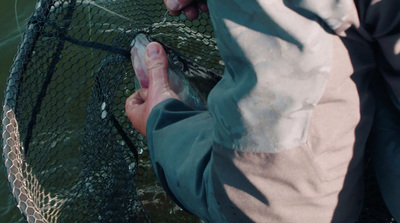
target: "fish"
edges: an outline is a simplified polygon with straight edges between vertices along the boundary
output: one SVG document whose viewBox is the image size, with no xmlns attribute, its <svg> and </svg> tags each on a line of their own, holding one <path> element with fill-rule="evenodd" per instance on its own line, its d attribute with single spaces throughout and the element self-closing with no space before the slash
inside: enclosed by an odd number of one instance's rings
<svg viewBox="0 0 400 223">
<path fill-rule="evenodd" d="M 192 108 L 196 110 L 206 110 L 206 105 L 203 98 L 187 79 L 188 73 L 188 67 L 185 61 L 175 53 L 163 46 L 166 52 L 168 60 L 168 71 L 169 85 L 172 91 L 176 93 L 182 101 Z M 136 75 L 137 82 L 139 83 L 141 88 L 148 88 L 149 84 L 149 80 L 148 75 L 147 66 L 145 62 L 145 51 L 146 47 L 151 41 L 147 35 L 143 33 L 138 33 L 134 38 L 131 43 L 131 56 L 133 68 Z"/>
</svg>

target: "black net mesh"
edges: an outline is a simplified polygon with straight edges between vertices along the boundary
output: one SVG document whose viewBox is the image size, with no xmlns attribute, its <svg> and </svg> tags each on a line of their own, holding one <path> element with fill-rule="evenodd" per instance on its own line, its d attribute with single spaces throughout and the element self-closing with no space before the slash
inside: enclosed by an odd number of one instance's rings
<svg viewBox="0 0 400 223">
<path fill-rule="evenodd" d="M 156 181 L 151 165 L 144 138 L 134 130 L 125 115 L 124 106 L 126 98 L 135 91 L 135 77 L 129 56 L 130 43 L 139 32 L 163 44 L 168 54 L 178 56 L 186 65 L 185 77 L 189 83 L 196 83 L 194 87 L 204 101 L 209 91 L 219 79 L 224 67 L 218 53 L 211 23 L 207 13 L 201 13 L 199 19 L 192 21 L 186 20 L 184 16 L 172 17 L 167 14 L 162 0 L 39 0 L 12 66 L 5 93 L 2 118 L 2 135 L 3 157 L 10 189 L 22 213 L 28 222 L 200 222 L 197 218 L 185 213 L 167 198 L 161 187 Z M 359 222 L 395 222 L 379 199 L 373 198 L 363 212 Z M 378 189 L 374 188 L 370 193 L 379 195 Z"/>
<path fill-rule="evenodd" d="M 126 98 L 135 91 L 134 76 L 130 59 L 130 43 L 137 33 L 144 33 L 154 40 L 161 42 L 169 53 L 188 61 L 187 78 L 206 83 L 199 90 L 205 95 L 216 81 L 223 68 L 219 58 L 208 14 L 201 14 L 200 20 L 188 21 L 183 17 L 173 18 L 168 15 L 162 1 L 150 0 L 86 1 L 64 0 L 40 0 L 37 4 L 12 67 L 6 90 L 3 117 L 3 154 L 11 190 L 21 211 L 29 222 L 147 222 L 151 219 L 156 222 L 195 222 L 197 218 L 185 213 L 169 200 L 155 179 L 144 139 L 132 127 L 125 115 L 124 106 Z"/>
</svg>

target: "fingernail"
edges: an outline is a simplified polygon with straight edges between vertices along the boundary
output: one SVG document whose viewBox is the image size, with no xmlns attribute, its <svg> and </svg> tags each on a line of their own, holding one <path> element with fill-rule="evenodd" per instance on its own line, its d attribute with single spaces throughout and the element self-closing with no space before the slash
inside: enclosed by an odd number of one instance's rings
<svg viewBox="0 0 400 223">
<path fill-rule="evenodd" d="M 153 44 L 149 44 L 147 48 L 146 49 L 147 56 L 150 58 L 157 56 L 160 52 L 159 46 L 158 48 L 157 46 Z"/>
<path fill-rule="evenodd" d="M 167 0 L 166 3 L 167 8 L 171 10 L 176 11 L 181 9 L 181 5 L 179 1 L 177 0 Z"/>
</svg>

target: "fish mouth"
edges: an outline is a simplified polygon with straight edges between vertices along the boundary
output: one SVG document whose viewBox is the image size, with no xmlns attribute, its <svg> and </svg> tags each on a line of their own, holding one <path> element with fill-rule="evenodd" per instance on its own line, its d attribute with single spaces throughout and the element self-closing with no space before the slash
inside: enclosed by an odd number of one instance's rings
<svg viewBox="0 0 400 223">
<path fill-rule="evenodd" d="M 138 33 L 133 39 L 130 45 L 131 47 L 135 47 L 136 44 L 136 46 L 138 45 L 145 46 L 150 43 L 150 41 L 146 35 L 147 34 L 142 33 Z"/>
</svg>

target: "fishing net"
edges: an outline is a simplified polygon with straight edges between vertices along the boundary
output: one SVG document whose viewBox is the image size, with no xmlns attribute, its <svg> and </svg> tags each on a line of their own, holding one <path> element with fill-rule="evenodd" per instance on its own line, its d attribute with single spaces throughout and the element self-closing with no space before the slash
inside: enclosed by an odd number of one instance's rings
<svg viewBox="0 0 400 223">
<path fill-rule="evenodd" d="M 211 23 L 207 13 L 201 13 L 199 19 L 192 21 L 186 20 L 184 16 L 172 17 L 167 13 L 162 0 L 39 0 L 30 21 L 11 68 L 5 92 L 2 117 L 2 137 L 3 157 L 10 189 L 23 216 L 29 222 L 200 222 L 197 218 L 184 212 L 169 199 L 155 178 L 144 138 L 133 129 L 125 114 L 124 105 L 126 98 L 134 92 L 137 83 L 130 59 L 130 44 L 137 34 L 143 34 L 163 45 L 171 59 L 183 63 L 182 72 L 189 83 L 196 83 L 193 87 L 205 103 L 208 92 L 220 78 L 224 67 L 218 53 Z M 360 218 L 364 222 L 395 222 L 387 212 L 375 212 L 374 206 L 384 207 L 383 203 L 371 202 Z M 380 195 L 375 188 L 371 193 Z"/>
<path fill-rule="evenodd" d="M 162 1 L 152 0 L 84 1 L 78 0 L 39 0 L 12 66 L 6 88 L 2 119 L 3 153 L 10 188 L 20 210 L 28 222 L 150 222 L 195 222 L 196 218 L 186 214 L 167 198 L 153 173 L 144 138 L 133 129 L 124 112 L 125 99 L 135 91 L 135 77 L 130 58 L 130 43 L 138 33 L 146 34 L 149 38 L 161 42 L 171 57 L 182 62 L 188 61 L 183 72 L 190 81 L 201 83 L 196 89 L 202 93 L 204 102 L 207 93 L 216 82 L 223 69 L 216 46 L 211 23 L 207 13 L 201 14 L 199 20 L 187 21 L 184 16 L 175 18 L 168 15 Z"/>
</svg>

